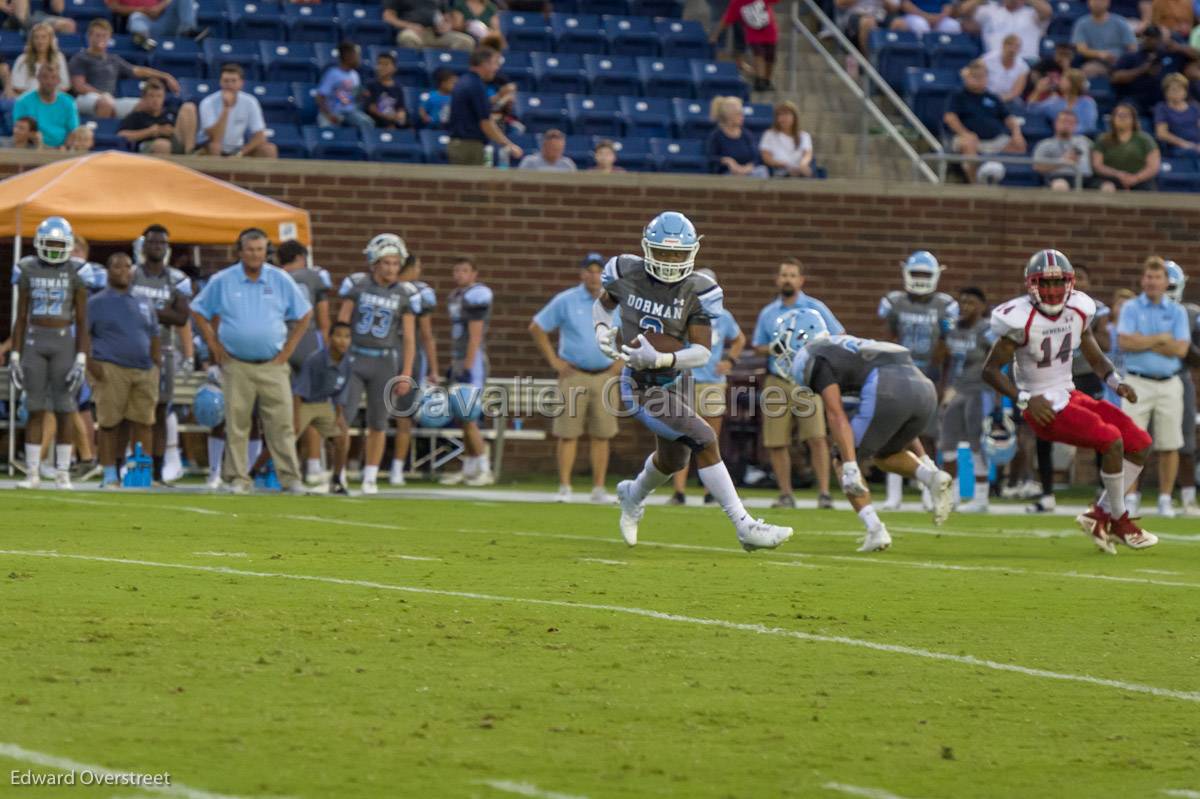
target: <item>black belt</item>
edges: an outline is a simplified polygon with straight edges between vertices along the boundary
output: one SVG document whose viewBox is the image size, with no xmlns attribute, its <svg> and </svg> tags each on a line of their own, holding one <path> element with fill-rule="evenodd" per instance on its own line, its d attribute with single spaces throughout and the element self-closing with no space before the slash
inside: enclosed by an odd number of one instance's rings
<svg viewBox="0 0 1200 799">
<path fill-rule="evenodd" d="M 262 365 L 271 363 L 273 360 L 273 358 L 270 359 L 254 360 L 238 358 L 234 356 L 230 356 L 239 362 L 254 365 Z"/>
<path fill-rule="evenodd" d="M 1144 379 L 1159 382 L 1169 381 L 1178 375 L 1158 376 L 1154 376 L 1131 371 L 1127 371 L 1129 375 Z"/>
<path fill-rule="evenodd" d="M 590 375 L 599 375 L 604 374 L 610 371 L 611 367 L 607 367 L 599 369 L 588 369 L 571 364 L 570 363 L 571 368 L 578 372 L 584 373 Z"/>
</svg>

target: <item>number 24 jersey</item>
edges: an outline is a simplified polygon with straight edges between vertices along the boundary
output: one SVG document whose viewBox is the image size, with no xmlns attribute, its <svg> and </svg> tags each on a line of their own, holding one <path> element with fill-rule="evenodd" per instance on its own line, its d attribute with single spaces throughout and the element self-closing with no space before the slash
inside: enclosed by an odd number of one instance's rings
<svg viewBox="0 0 1200 799">
<path fill-rule="evenodd" d="M 1097 305 L 1091 297 L 1079 291 L 1071 291 L 1061 314 L 1050 318 L 1038 310 L 1027 295 L 999 305 L 991 314 L 991 330 L 998 337 L 1006 337 L 1018 345 L 1015 357 L 1014 381 L 1020 389 L 1035 395 L 1064 392 L 1068 394 L 1074 389 L 1072 374 L 1072 358 L 1074 350 L 1080 346 L 1083 332 L 1090 328 L 1097 311 Z"/>
</svg>

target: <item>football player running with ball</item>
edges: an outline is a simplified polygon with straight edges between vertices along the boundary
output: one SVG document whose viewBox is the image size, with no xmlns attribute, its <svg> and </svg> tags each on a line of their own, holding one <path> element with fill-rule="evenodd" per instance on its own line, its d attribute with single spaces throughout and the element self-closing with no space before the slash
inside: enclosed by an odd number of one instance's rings
<svg viewBox="0 0 1200 799">
<path fill-rule="evenodd" d="M 627 361 L 621 377 L 621 403 L 657 437 L 656 447 L 635 479 L 619 482 L 620 530 L 627 545 L 635 546 L 647 496 L 696 458 L 699 478 L 735 526 L 738 539 L 746 550 L 777 547 L 791 537 L 794 530 L 753 519 L 743 506 L 720 455 L 717 438 L 712 428 L 691 408 L 689 387 L 678 385 L 690 377 L 684 373 L 706 364 L 710 357 L 711 321 L 721 314 L 723 293 L 716 281 L 692 271 L 700 242 L 693 225 L 682 213 L 667 211 L 654 218 L 645 228 L 642 241 L 644 257 L 621 255 L 608 260 L 602 275 L 602 291 L 592 308 L 596 337 L 601 350 L 610 357 Z M 623 345 L 618 352 L 611 311 L 620 306 L 621 334 Z M 657 350 L 652 341 L 673 352 Z"/>
<path fill-rule="evenodd" d="M 1152 438 L 1116 406 L 1092 398 L 1074 388 L 1071 365 L 1073 352 L 1078 346 L 1092 368 L 1115 393 L 1132 403 L 1137 401 L 1136 392 L 1124 382 L 1099 347 L 1090 329 L 1097 306 L 1093 299 L 1074 288 L 1074 269 L 1066 257 L 1057 250 L 1040 250 L 1030 258 L 1025 269 L 1026 295 L 1003 304 L 992 311 L 992 330 L 997 337 L 984 368 L 984 379 L 1001 394 L 1011 398 L 1039 438 L 1092 449 L 1102 454 L 1101 473 L 1104 491 L 1090 510 L 1076 517 L 1080 526 L 1102 551 L 1116 555 L 1114 538 L 1137 550 L 1157 544 L 1157 537 L 1140 529 L 1125 508 L 1125 486 L 1133 484 L 1141 473 Z M 1012 379 L 1002 371 L 1016 356 Z"/>
<path fill-rule="evenodd" d="M 931 494 L 934 523 L 940 525 L 949 517 L 952 501 L 952 477 L 909 449 L 910 443 L 937 418 L 937 389 L 915 364 L 909 349 L 897 344 L 845 335 L 831 335 L 822 315 L 808 309 L 790 312 L 779 319 L 772 342 L 773 367 L 780 376 L 822 397 L 831 438 L 839 453 L 842 488 L 868 531 L 859 552 L 885 551 L 891 544 L 891 537 L 874 508 L 859 462 L 873 459 L 884 472 L 917 479 Z M 847 395 L 860 399 L 853 417 L 847 415 L 843 400 Z"/>
</svg>

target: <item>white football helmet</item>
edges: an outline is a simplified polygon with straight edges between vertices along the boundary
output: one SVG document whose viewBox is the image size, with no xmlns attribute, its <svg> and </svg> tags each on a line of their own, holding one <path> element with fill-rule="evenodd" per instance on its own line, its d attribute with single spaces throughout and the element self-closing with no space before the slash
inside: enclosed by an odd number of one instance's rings
<svg viewBox="0 0 1200 799">
<path fill-rule="evenodd" d="M 363 252 L 367 257 L 368 264 L 373 265 L 383 257 L 394 255 L 399 257 L 402 265 L 409 260 L 410 255 L 404 240 L 396 234 L 382 233 L 372 238 Z"/>
<path fill-rule="evenodd" d="M 66 219 L 58 216 L 53 216 L 42 221 L 37 228 L 34 238 L 34 249 L 40 259 L 48 263 L 59 264 L 67 262 L 70 258 L 74 245 L 74 239 L 72 227 Z"/>
<path fill-rule="evenodd" d="M 1175 261 L 1167 260 L 1164 265 L 1168 276 L 1168 285 L 1167 294 L 1169 298 L 1176 302 L 1183 302 L 1183 297 L 1187 279 L 1183 270 Z"/>
<path fill-rule="evenodd" d="M 918 296 L 926 296 L 934 293 L 937 289 L 940 275 L 944 268 L 930 251 L 915 251 L 902 264 L 902 273 L 904 288 L 907 293 Z"/>
</svg>

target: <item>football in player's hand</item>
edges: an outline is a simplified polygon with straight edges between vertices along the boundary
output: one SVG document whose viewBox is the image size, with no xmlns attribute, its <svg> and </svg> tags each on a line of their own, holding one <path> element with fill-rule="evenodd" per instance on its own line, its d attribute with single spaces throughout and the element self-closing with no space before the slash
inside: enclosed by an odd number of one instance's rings
<svg viewBox="0 0 1200 799">
<path fill-rule="evenodd" d="M 654 349 L 661 353 L 673 353 L 683 349 L 684 345 L 682 341 L 672 336 L 652 330 L 645 329 L 640 332 Z"/>
</svg>

